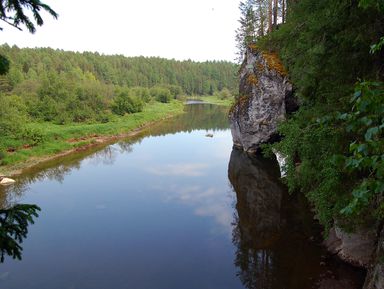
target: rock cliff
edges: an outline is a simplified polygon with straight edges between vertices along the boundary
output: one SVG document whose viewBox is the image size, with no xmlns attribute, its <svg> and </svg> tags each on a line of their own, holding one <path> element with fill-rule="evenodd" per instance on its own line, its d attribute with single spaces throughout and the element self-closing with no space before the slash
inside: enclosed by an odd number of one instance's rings
<svg viewBox="0 0 384 289">
<path fill-rule="evenodd" d="M 234 146 L 250 153 L 257 152 L 261 144 L 278 140 L 277 127 L 278 123 L 284 120 L 287 114 L 294 111 L 298 108 L 298 104 L 293 96 L 292 85 L 289 81 L 285 70 L 277 56 L 271 53 L 261 51 L 255 47 L 249 47 L 246 53 L 244 61 L 239 72 L 240 80 L 239 97 L 229 113 L 230 124 Z M 336 254 L 343 260 L 356 266 L 368 269 L 367 277 L 365 282 L 364 289 L 375 289 L 384 288 L 384 229 L 379 230 L 374 226 L 349 234 L 335 226 L 331 231 L 325 245 L 332 253 Z"/>
<path fill-rule="evenodd" d="M 279 59 L 275 54 L 260 51 L 255 47 L 250 47 L 246 53 L 245 59 L 239 71 L 240 79 L 239 98 L 230 111 L 229 118 L 234 145 L 239 148 L 251 153 L 256 152 L 261 144 L 273 141 L 277 136 L 277 128 L 278 122 L 284 120 L 287 112 L 295 110 L 297 106 L 292 93 L 292 85 L 288 80 L 286 72 Z"/>
</svg>

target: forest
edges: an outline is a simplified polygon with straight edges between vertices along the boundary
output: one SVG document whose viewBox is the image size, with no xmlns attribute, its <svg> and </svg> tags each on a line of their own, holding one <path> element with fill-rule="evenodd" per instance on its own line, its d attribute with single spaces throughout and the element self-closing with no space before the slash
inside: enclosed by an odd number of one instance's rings
<svg viewBox="0 0 384 289">
<path fill-rule="evenodd" d="M 384 220 L 384 139 L 384 87 L 383 78 L 384 12 L 383 1 L 369 0 L 312 1 L 308 0 L 290 1 L 253 0 L 243 2 L 240 6 L 242 16 L 240 20 L 241 26 L 237 32 L 240 59 L 241 60 L 249 44 L 278 54 L 288 71 L 289 79 L 294 85 L 296 96 L 300 103 L 300 109 L 289 117 L 288 121 L 281 123 L 279 130 L 283 140 L 273 146 L 284 153 L 288 159 L 288 173 L 287 182 L 291 191 L 304 193 L 314 205 L 317 217 L 327 230 L 335 222 L 348 231 L 361 226 L 376 226 Z"/>
<path fill-rule="evenodd" d="M 103 55 L 87 52 L 82 53 L 65 51 L 48 48 L 20 48 L 3 44 L 0 48 L 0 53 L 9 63 L 8 73 L 0 76 L 0 132 L 3 137 L 0 143 L 0 160 L 6 158 L 7 150 L 14 150 L 23 145 L 32 146 L 45 141 L 46 129 L 41 124 L 37 130 L 24 125 L 29 122 L 60 125 L 102 123 L 107 123 L 119 116 L 141 112 L 148 103 L 169 103 L 175 99 L 182 99 L 188 96 L 216 95 L 222 98 L 230 98 L 237 89 L 237 81 L 236 77 L 237 67 L 234 63 L 222 61 L 198 62 L 169 60 L 156 57 L 127 57 L 120 55 Z"/>
</svg>

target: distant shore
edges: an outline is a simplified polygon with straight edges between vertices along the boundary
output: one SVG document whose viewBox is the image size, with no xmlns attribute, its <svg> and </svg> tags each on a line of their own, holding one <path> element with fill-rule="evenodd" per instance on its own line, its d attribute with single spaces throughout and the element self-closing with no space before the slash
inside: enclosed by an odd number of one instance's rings
<svg viewBox="0 0 384 289">
<path fill-rule="evenodd" d="M 86 150 L 92 147 L 102 146 L 109 143 L 115 142 L 116 140 L 133 136 L 139 133 L 144 129 L 160 121 L 177 115 L 183 113 L 184 109 L 184 104 L 178 100 L 167 104 L 161 104 L 157 103 L 146 108 L 143 112 L 124 116 L 113 122 L 84 125 L 64 125 L 42 124 L 31 124 L 31 126 L 43 126 L 53 137 L 40 145 L 31 147 L 26 145 L 10 153 L 9 164 L 0 166 L 0 175 L 12 177 L 21 174 L 24 170 L 45 162 L 77 152 Z"/>
<path fill-rule="evenodd" d="M 54 125 L 49 123 L 37 124 L 30 124 L 33 128 L 49 131 L 50 139 L 40 145 L 31 147 L 26 145 L 10 153 L 9 162 L 10 163 L 0 166 L 0 176 L 5 176 L 12 177 L 22 174 L 24 170 L 28 169 L 42 163 L 62 157 L 94 147 L 103 146 L 121 139 L 134 136 L 146 128 L 158 122 L 183 113 L 185 104 L 181 101 L 172 101 L 171 103 L 163 104 L 157 103 L 148 105 L 143 112 L 127 115 L 109 123 L 103 123 L 83 125 Z M 217 105 L 230 106 L 233 100 L 229 99 L 220 99 L 214 96 L 205 96 L 203 97 L 190 97 L 187 99 L 198 99 L 204 102 Z"/>
</svg>

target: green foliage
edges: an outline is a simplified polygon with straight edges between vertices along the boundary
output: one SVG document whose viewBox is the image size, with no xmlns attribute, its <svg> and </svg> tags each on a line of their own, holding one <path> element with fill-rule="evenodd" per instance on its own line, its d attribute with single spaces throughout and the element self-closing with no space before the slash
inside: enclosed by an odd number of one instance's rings
<svg viewBox="0 0 384 289">
<path fill-rule="evenodd" d="M 36 29 L 35 25 L 42 26 L 44 22 L 40 14 L 40 10 L 45 10 L 55 18 L 59 15 L 47 5 L 43 3 L 39 0 L 0 0 L 0 19 L 6 23 L 12 26 L 21 30 L 20 26 L 25 25 L 30 33 L 35 33 Z M 30 10 L 36 23 L 30 20 L 30 18 L 25 14 L 25 10 Z M 1 27 L 0 30 L 4 30 Z"/>
<path fill-rule="evenodd" d="M 2 137 L 7 136 L 17 137 L 23 132 L 23 128 L 26 122 L 27 118 L 27 112 L 26 114 L 27 109 L 24 102 L 21 97 L 13 95 L 4 95 L 0 94 L 0 134 Z"/>
<path fill-rule="evenodd" d="M 261 4 L 253 0 L 247 0 L 240 2 L 239 7 L 240 12 L 241 16 L 239 20 L 240 26 L 236 31 L 236 38 L 239 57 L 239 61 L 241 62 L 244 56 L 246 50 L 248 46 L 256 41 L 258 34 L 259 19 L 257 11 L 256 3 L 261 6 Z"/>
<path fill-rule="evenodd" d="M 20 26 L 25 25 L 29 31 L 29 32 L 34 33 L 36 30 L 35 25 L 42 26 L 44 22 L 40 14 L 41 9 L 45 10 L 55 18 L 59 15 L 52 9 L 47 5 L 43 3 L 39 0 L 0 0 L 0 20 L 20 30 L 21 30 Z M 9 61 L 7 58 L 0 54 L 0 75 L 6 74 L 9 70 Z M 32 13 L 36 24 L 23 12 L 26 10 L 30 10 Z M 1 26 L 0 30 L 4 30 Z"/>
<path fill-rule="evenodd" d="M 381 37 L 378 43 L 376 43 L 372 45 L 371 44 L 371 48 L 370 52 L 373 54 L 381 50 L 384 45 L 384 37 Z"/>
<path fill-rule="evenodd" d="M 42 130 L 35 128 L 25 127 L 23 133 L 22 131 L 22 136 L 23 140 L 27 142 L 30 145 L 34 146 L 40 144 L 44 142 L 46 138 L 45 135 Z"/>
<path fill-rule="evenodd" d="M 156 87 L 152 89 L 151 88 L 151 93 L 155 98 L 158 101 L 163 103 L 167 103 L 171 101 L 172 97 L 171 98 L 171 93 L 169 89 L 164 87 Z"/>
<path fill-rule="evenodd" d="M 122 115 L 126 113 L 134 113 L 142 110 L 144 103 L 149 103 L 152 99 L 165 103 L 173 99 L 179 98 L 186 93 L 194 93 L 201 94 L 212 89 L 222 89 L 222 82 L 233 89 L 236 85 L 235 74 L 236 66 L 228 62 L 210 62 L 198 63 L 190 61 L 180 61 L 141 57 L 129 58 L 121 56 L 102 56 L 96 53 L 77 53 L 48 49 L 20 49 L 15 46 L 11 47 L 5 44 L 0 47 L 0 53 L 7 57 L 12 63 L 11 68 L 8 73 L 0 79 L 0 91 L 20 96 L 26 106 L 30 118 L 39 121 L 49 121 L 58 124 L 104 122 L 110 121 L 111 113 Z M 123 90 L 125 95 L 120 95 Z"/>
<path fill-rule="evenodd" d="M 231 98 L 232 96 L 231 92 L 226 88 L 224 88 L 219 94 L 220 99 L 224 100 L 227 99 Z"/>
<path fill-rule="evenodd" d="M 27 236 L 28 232 L 28 227 L 30 224 L 34 224 L 34 217 L 38 218 L 38 211 L 42 210 L 36 205 L 22 204 L 18 204 L 10 208 L 6 209 L 4 208 L 0 209 L 0 250 L 1 254 L 0 258 L 0 262 L 3 263 L 6 255 L 8 255 L 15 259 L 21 260 L 22 249 L 21 244 Z"/>
<path fill-rule="evenodd" d="M 74 140 L 79 138 L 79 142 L 88 143 L 93 140 L 93 136 L 105 136 L 126 134 L 128 132 L 151 122 L 160 120 L 171 115 L 182 114 L 184 110 L 183 103 L 175 101 L 165 104 L 157 102 L 151 102 L 146 104 L 142 112 L 117 117 L 115 114 L 107 114 L 108 122 L 100 123 L 69 123 L 64 125 L 60 125 L 49 122 L 35 122 L 27 124 L 27 128 L 33 130 L 43 132 L 43 144 L 34 146 L 27 149 L 22 149 L 23 143 L 22 139 L 18 139 L 0 138 L 0 152 L 4 148 L 13 147 L 17 149 L 14 152 L 5 154 L 0 164 L 3 165 L 8 165 L 8 167 L 1 167 L 1 171 L 4 173 L 10 165 L 14 165 L 18 163 L 31 164 L 36 159 L 74 148 L 79 146 L 78 142 L 68 142 L 69 139 Z M 84 137 L 90 140 L 83 141 Z"/>
<path fill-rule="evenodd" d="M 366 9 L 369 8 L 375 8 L 380 11 L 384 11 L 384 1 L 382 0 L 359 0 L 359 6 Z"/>
<path fill-rule="evenodd" d="M 287 176 L 286 180 L 290 191 L 301 191 L 305 193 L 315 207 L 317 216 L 320 222 L 327 228 L 332 224 L 333 216 L 338 215 L 340 210 L 344 205 L 343 199 L 346 186 L 342 185 L 342 179 L 337 168 L 332 161 L 333 155 L 337 153 L 339 148 L 343 143 L 343 136 L 341 128 L 329 126 L 321 119 L 313 119 L 311 123 L 307 122 L 321 107 L 301 107 L 299 111 L 293 115 L 290 119 L 279 126 L 279 132 L 285 137 L 281 142 L 274 145 L 275 149 L 287 156 Z"/>
<path fill-rule="evenodd" d="M 112 105 L 112 111 L 116 114 L 120 115 L 124 115 L 126 113 L 134 113 L 139 112 L 143 110 L 143 106 L 144 104 L 138 97 L 130 95 L 127 91 L 122 91 L 114 100 L 114 101 Z"/>
<path fill-rule="evenodd" d="M 287 23 L 260 41 L 258 45 L 278 52 L 288 71 L 301 103 L 301 108 L 278 128 L 284 139 L 274 147 L 288 156 L 288 174 L 286 180 L 291 191 L 299 190 L 305 193 L 315 207 L 316 215 L 327 230 L 335 220 L 347 230 L 363 224 L 371 224 L 384 218 L 382 198 L 383 188 L 383 114 L 383 86 L 381 82 L 358 82 L 352 102 L 350 100 L 357 79 L 381 79 L 382 56 L 381 52 L 384 17 L 377 5 L 378 1 L 356 1 L 342 0 L 337 2 L 329 0 L 320 1 L 303 0 L 291 3 Z"/>
<path fill-rule="evenodd" d="M 168 87 L 173 97 L 184 93 L 190 95 L 194 94 L 201 95 L 208 94 L 211 86 L 214 91 L 224 84 L 228 89 L 233 90 L 237 88 L 237 81 L 236 77 L 237 67 L 234 63 L 223 61 L 209 61 L 203 62 L 167 60 L 156 57 L 126 57 L 119 55 L 108 56 L 87 52 L 82 53 L 68 52 L 46 48 L 34 49 L 20 49 L 16 46 L 10 47 L 5 44 L 0 46 L 0 54 L 8 58 L 14 67 L 23 74 L 25 81 L 43 79 L 54 82 L 43 89 L 52 92 L 62 84 L 66 87 L 68 83 L 74 84 L 73 81 L 96 82 L 105 86 L 112 85 L 122 87 L 141 87 L 150 88 L 156 86 Z"/>
<path fill-rule="evenodd" d="M 347 173 L 356 177 L 356 184 L 354 187 L 347 206 L 340 212 L 346 215 L 354 217 L 359 215 L 363 211 L 369 211 L 374 216 L 379 216 L 380 220 L 384 218 L 384 205 L 377 205 L 377 200 L 382 200 L 384 193 L 384 104 L 384 83 L 372 82 L 361 82 L 356 85 L 356 89 L 353 97 L 351 101 L 352 105 L 351 111 L 338 116 L 345 126 L 347 131 L 353 135 L 354 139 L 349 146 L 349 154 L 344 157 L 344 168 Z"/>
<path fill-rule="evenodd" d="M 9 62 L 7 58 L 2 55 L 0 55 L 0 75 L 3 75 L 7 73 L 9 69 Z"/>
</svg>

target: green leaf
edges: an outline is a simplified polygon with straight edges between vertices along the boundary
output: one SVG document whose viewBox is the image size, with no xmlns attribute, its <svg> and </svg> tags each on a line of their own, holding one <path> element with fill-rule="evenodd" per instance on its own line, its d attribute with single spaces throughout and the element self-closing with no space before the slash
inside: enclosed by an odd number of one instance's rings
<svg viewBox="0 0 384 289">
<path fill-rule="evenodd" d="M 373 122 L 371 118 L 369 118 L 366 116 L 360 119 L 361 124 L 362 123 L 366 126 L 370 126 L 372 123 Z"/>
<path fill-rule="evenodd" d="M 352 96 L 350 103 L 351 101 L 351 103 L 356 101 L 362 94 L 362 91 L 360 90 L 358 90 L 354 92 L 353 97 Z"/>
<path fill-rule="evenodd" d="M 366 131 L 365 136 L 364 136 L 366 141 L 368 141 L 372 140 L 373 136 L 377 134 L 379 131 L 379 127 L 374 127 L 370 128 Z"/>
<path fill-rule="evenodd" d="M 362 153 L 366 155 L 368 152 L 368 145 L 366 144 L 360 144 L 357 148 L 357 152 Z"/>
</svg>

